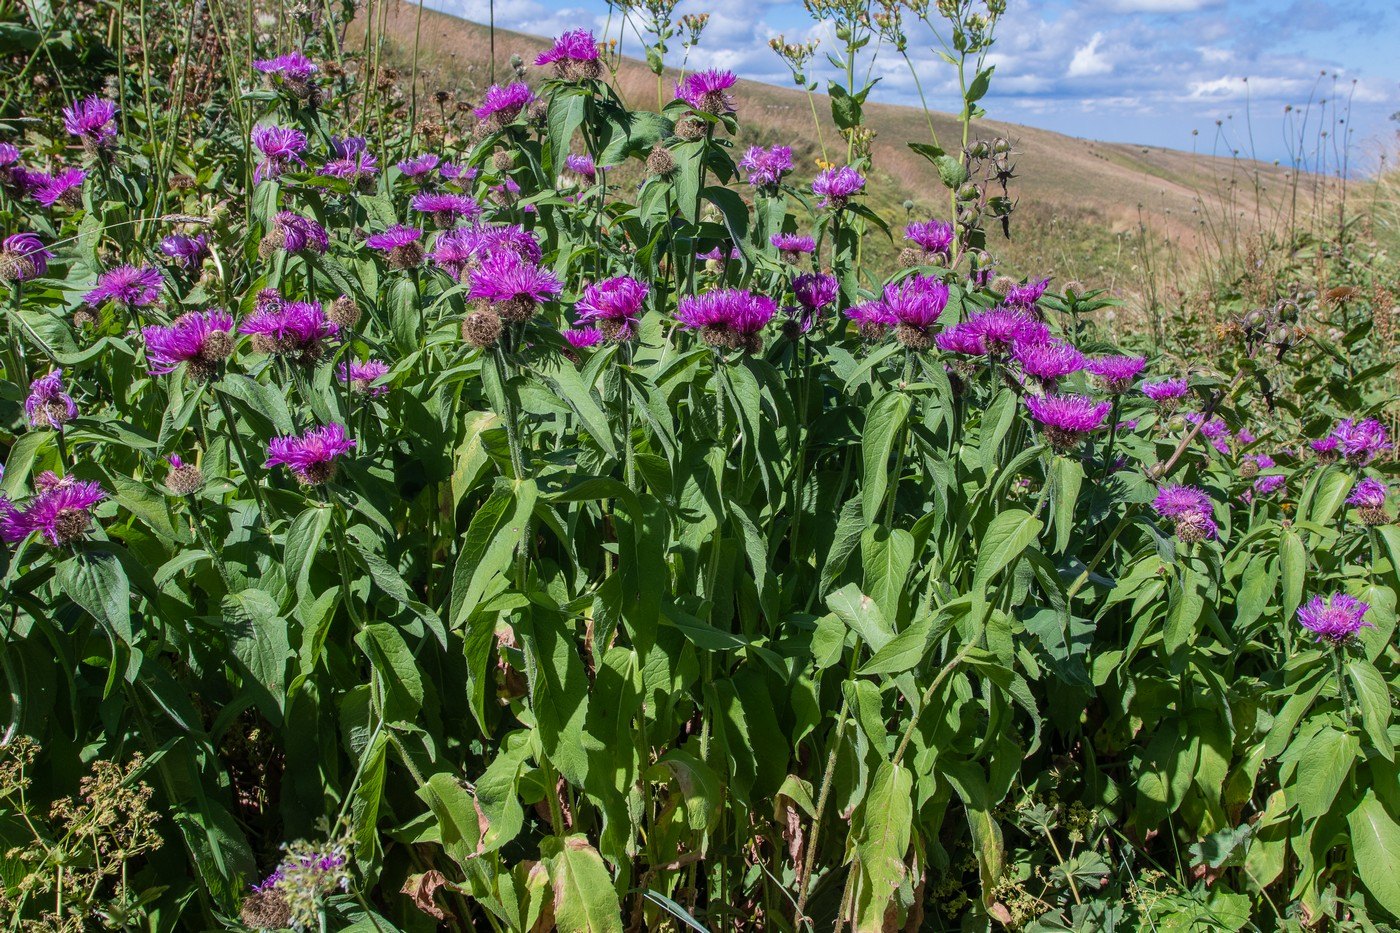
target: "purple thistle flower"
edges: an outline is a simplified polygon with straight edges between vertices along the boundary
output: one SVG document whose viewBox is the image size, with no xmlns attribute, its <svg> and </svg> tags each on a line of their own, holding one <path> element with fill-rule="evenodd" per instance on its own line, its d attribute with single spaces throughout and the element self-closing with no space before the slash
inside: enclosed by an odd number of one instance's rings
<svg viewBox="0 0 1400 933">
<path fill-rule="evenodd" d="M 1299 623 L 1306 629 L 1316 635 L 1319 642 L 1328 642 L 1335 646 L 1340 646 L 1358 635 L 1362 628 L 1374 627 L 1373 623 L 1363 619 L 1371 606 L 1345 593 L 1334 593 L 1325 600 L 1320 595 L 1316 595 L 1297 611 Z"/>
<path fill-rule="evenodd" d="M 78 409 L 72 398 L 64 390 L 61 367 L 33 381 L 30 386 L 30 392 L 25 402 L 26 417 L 31 427 L 46 427 L 58 430 L 65 424 L 78 416 Z"/>
<path fill-rule="evenodd" d="M 1257 477 L 1252 489 L 1262 495 L 1269 495 L 1279 490 L 1285 486 L 1287 479 L 1284 475 L 1269 475 Z"/>
<path fill-rule="evenodd" d="M 564 329 L 563 335 L 568 344 L 575 349 L 583 349 L 592 347 L 603 341 L 604 337 L 600 330 L 593 328 L 576 328 L 574 329 Z"/>
<path fill-rule="evenodd" d="M 848 308 L 845 313 L 848 318 L 857 324 L 858 331 L 863 339 L 872 341 L 882 339 L 898 322 L 885 304 L 877 299 Z"/>
<path fill-rule="evenodd" d="M 266 467 L 285 466 L 304 484 L 311 486 L 324 484 L 334 477 L 336 470 L 336 460 L 355 447 L 356 442 L 348 437 L 344 424 L 332 423 L 326 426 L 312 429 L 300 436 L 291 435 L 274 437 L 269 443 Z"/>
<path fill-rule="evenodd" d="M 963 325 L 972 333 L 980 337 L 989 355 L 1000 356 L 1011 353 L 1018 344 L 1044 342 L 1051 336 L 1045 324 L 1023 311 L 1006 307 L 998 307 L 971 316 Z"/>
<path fill-rule="evenodd" d="M 253 348 L 256 352 L 287 356 L 300 363 L 313 364 L 322 357 L 325 341 L 338 335 L 339 327 L 327 317 L 321 304 L 310 302 L 285 302 L 274 292 L 270 295 L 260 296 L 254 311 L 245 318 L 239 328 L 239 333 L 251 335 Z"/>
<path fill-rule="evenodd" d="M 727 92 L 736 85 L 737 79 L 733 72 L 711 69 L 688 74 L 676 85 L 675 98 L 685 102 L 694 110 L 717 116 L 735 112 L 735 99 Z"/>
<path fill-rule="evenodd" d="M 1029 310 L 1034 307 L 1046 291 L 1050 280 L 1047 278 L 1039 281 L 1012 286 L 1006 293 L 1005 302 L 1008 306 Z"/>
<path fill-rule="evenodd" d="M 927 332 L 936 322 L 945 308 L 949 297 L 949 289 L 940 279 L 931 276 L 913 275 L 896 282 L 885 285 L 882 294 L 882 302 L 895 323 L 897 339 L 906 346 L 918 350 L 925 350 L 933 345 L 933 336 Z"/>
<path fill-rule="evenodd" d="M 496 84 L 489 87 L 483 98 L 482 104 L 473 111 L 478 120 L 483 121 L 491 130 L 498 130 L 513 122 L 535 98 L 528 86 L 523 83 L 518 82 L 503 86 Z"/>
<path fill-rule="evenodd" d="M 1015 346 L 1014 357 L 1019 362 L 1024 373 L 1040 381 L 1043 386 L 1052 387 L 1059 379 L 1083 369 L 1087 360 L 1079 350 L 1066 342 L 1051 339 L 1032 343 L 1022 343 Z"/>
<path fill-rule="evenodd" d="M 320 70 L 315 62 L 298 50 L 270 59 L 258 60 L 254 62 L 255 69 L 265 74 L 280 77 L 289 82 L 303 84 L 309 81 Z"/>
<path fill-rule="evenodd" d="M 164 277 L 156 267 L 137 267 L 123 264 L 99 275 L 96 287 L 86 293 L 83 300 L 88 304 L 95 307 L 109 299 L 126 309 L 148 306 L 156 302 L 164 283 Z"/>
<path fill-rule="evenodd" d="M 0 168 L 10 167 L 19 161 L 21 154 L 20 150 L 14 144 L 8 143 L 0 142 Z"/>
<path fill-rule="evenodd" d="M 771 245 L 779 251 L 781 258 L 790 263 L 797 263 L 801 256 L 814 253 L 816 247 L 814 238 L 791 233 L 780 233 L 773 235 L 770 239 Z"/>
<path fill-rule="evenodd" d="M 534 64 L 541 67 L 552 64 L 556 76 L 568 80 L 595 79 L 601 75 L 602 69 L 597 41 L 592 32 L 581 28 L 565 32 L 556 39 L 552 47 L 536 57 Z"/>
<path fill-rule="evenodd" d="M 1257 441 L 1257 437 L 1247 428 L 1241 428 L 1235 435 L 1235 440 L 1238 445 L 1242 447 L 1250 445 Z"/>
<path fill-rule="evenodd" d="M 1361 509 L 1379 509 L 1384 507 L 1388 492 L 1387 485 L 1382 481 L 1372 478 L 1363 478 L 1357 482 L 1348 498 L 1347 503 Z"/>
<path fill-rule="evenodd" d="M 1347 419 L 1338 423 L 1330 435 L 1337 440 L 1341 455 L 1353 466 L 1363 466 L 1368 464 L 1390 448 L 1390 437 L 1384 424 L 1377 419 L 1367 419 L 1360 421 Z"/>
<path fill-rule="evenodd" d="M 737 247 L 732 246 L 726 247 L 722 245 L 718 245 L 705 252 L 697 252 L 696 259 L 716 263 L 721 266 L 731 260 L 739 258 L 740 252 Z"/>
<path fill-rule="evenodd" d="M 1177 484 L 1171 484 L 1161 488 L 1152 505 L 1153 509 L 1162 517 L 1174 520 L 1176 537 L 1188 543 L 1217 537 L 1218 528 L 1213 518 L 1213 503 L 1204 491 L 1196 487 Z"/>
<path fill-rule="evenodd" d="M 815 312 L 828 305 L 837 298 L 839 290 L 839 284 L 834 276 L 820 273 L 805 273 L 795 277 L 792 282 L 792 288 L 797 301 L 807 312 Z"/>
<path fill-rule="evenodd" d="M 231 315 L 219 308 L 203 312 L 190 312 L 182 315 L 170 326 L 147 326 L 142 331 L 152 375 L 169 374 L 182 363 L 189 363 L 189 373 L 197 379 L 208 379 L 217 374 L 219 364 L 230 355 L 233 345 L 232 333 L 234 321 Z"/>
<path fill-rule="evenodd" d="M 770 298 L 739 289 L 721 289 L 681 298 L 675 317 L 680 324 L 687 329 L 699 332 L 703 341 L 713 347 L 756 352 L 762 345 L 759 333 L 768 323 L 777 311 L 777 303 Z"/>
<path fill-rule="evenodd" d="M 1208 440 L 1211 445 L 1218 453 L 1226 454 L 1230 452 L 1229 442 L 1231 438 L 1231 433 L 1226 423 L 1218 417 L 1207 420 L 1199 413 L 1191 412 L 1186 414 L 1186 419 L 1192 423 L 1200 425 L 1199 433 Z"/>
<path fill-rule="evenodd" d="M 456 181 L 471 182 L 478 176 L 477 168 L 461 166 L 448 162 L 443 162 L 438 172 L 445 181 Z"/>
<path fill-rule="evenodd" d="M 487 255 L 470 273 L 467 299 L 473 301 L 484 301 L 491 305 L 502 320 L 519 324 L 534 314 L 537 306 L 562 291 L 562 282 L 551 272 L 523 259 L 511 252 L 503 250 Z"/>
<path fill-rule="evenodd" d="M 421 229 L 395 224 L 384 231 L 367 237 L 365 242 L 368 247 L 386 254 L 388 263 L 391 268 L 402 269 L 414 268 L 422 262 L 424 255 L 423 249 L 419 241 L 424 233 Z"/>
<path fill-rule="evenodd" d="M 14 283 L 23 282 L 44 275 L 53 256 L 38 235 L 30 232 L 13 234 L 6 238 L 0 246 L 0 283 Z"/>
<path fill-rule="evenodd" d="M 80 139 L 86 149 L 95 150 L 110 147 L 117 137 L 117 131 L 114 122 L 117 111 L 117 104 L 94 95 L 86 98 L 63 110 L 65 130 Z"/>
<path fill-rule="evenodd" d="M 965 321 L 946 329 L 938 334 L 935 339 L 936 345 L 945 352 L 968 356 L 986 356 L 986 344 L 980 332 L 974 327 L 969 327 Z"/>
<path fill-rule="evenodd" d="M 1158 382 L 1145 382 L 1142 386 L 1143 393 L 1150 399 L 1155 402 L 1160 410 L 1164 412 L 1170 412 L 1176 410 L 1189 391 L 1187 380 L 1183 378 L 1172 378 Z"/>
<path fill-rule="evenodd" d="M 597 169 L 590 155 L 570 153 L 565 157 L 565 166 L 566 172 L 571 173 L 583 181 L 591 184 L 597 177 Z"/>
<path fill-rule="evenodd" d="M 177 262 L 181 266 L 185 268 L 197 267 L 209 253 L 206 236 L 202 233 L 192 236 L 181 234 L 172 234 L 162 239 L 159 245 L 161 252 Z"/>
<path fill-rule="evenodd" d="M 275 215 L 272 230 L 264 242 L 272 249 L 280 249 L 290 253 L 311 252 L 317 254 L 324 254 L 329 246 L 329 238 L 327 232 L 318 222 L 289 211 L 282 211 Z"/>
<path fill-rule="evenodd" d="M 379 172 L 377 158 L 369 152 L 367 140 L 363 137 L 350 137 L 343 139 L 332 136 L 330 146 L 332 157 L 318 171 L 319 175 L 357 182 L 372 178 Z"/>
<path fill-rule="evenodd" d="M 410 208 L 416 212 L 431 215 L 435 223 L 444 228 L 451 228 L 461 219 L 474 220 L 481 215 L 482 209 L 473 198 L 465 194 L 445 192 L 421 192 L 414 195 L 410 202 Z"/>
<path fill-rule="evenodd" d="M 778 145 L 767 149 L 757 146 L 750 147 L 739 163 L 739 167 L 748 173 L 748 182 L 751 186 L 762 189 L 772 189 L 778 186 L 783 176 L 794 169 L 791 147 Z"/>
<path fill-rule="evenodd" d="M 612 341 L 624 341 L 634 338 L 644 303 L 649 293 L 649 286 L 633 278 L 624 276 L 608 279 L 588 286 L 576 306 L 578 321 L 597 328 L 601 336 Z"/>
<path fill-rule="evenodd" d="M 342 362 L 337 369 L 337 376 L 340 382 L 349 386 L 357 393 L 377 398 L 389 392 L 389 386 L 374 384 L 389 372 L 388 364 L 372 358 L 371 360 L 363 361 Z"/>
<path fill-rule="evenodd" d="M 300 155 L 305 149 L 307 142 L 305 134 L 299 130 L 271 125 L 258 125 L 251 131 L 251 141 L 264 157 L 254 170 L 254 183 L 279 176 L 294 163 L 304 167 L 305 163 Z"/>
<path fill-rule="evenodd" d="M 1107 392 L 1117 395 L 1126 392 L 1145 366 L 1146 360 L 1142 357 L 1116 355 L 1096 358 L 1087 360 L 1084 368 L 1099 380 Z"/>
<path fill-rule="evenodd" d="M 403 175 L 411 179 L 416 179 L 426 175 L 436 169 L 441 160 L 437 154 L 427 153 L 398 162 L 396 166 Z"/>
<path fill-rule="evenodd" d="M 1315 453 L 1320 461 L 1327 463 L 1334 462 L 1340 458 L 1340 440 L 1334 435 L 1329 435 L 1323 438 L 1309 441 L 1309 446 Z"/>
<path fill-rule="evenodd" d="M 460 228 L 439 234 L 435 241 L 431 259 L 455 280 L 459 281 L 464 273 L 490 255 L 505 254 L 529 263 L 538 263 L 542 255 L 539 243 L 532 234 L 517 225 L 473 228 Z"/>
<path fill-rule="evenodd" d="M 58 478 L 48 474 L 50 478 L 22 510 L 17 510 L 8 502 L 0 503 L 0 536 L 9 543 L 18 543 L 34 532 L 39 532 L 46 543 L 55 547 L 69 544 L 83 537 L 91 527 L 91 508 L 107 497 L 106 493 L 97 482 L 80 482 L 71 477 Z M 35 481 L 37 489 L 40 485 L 41 477 Z"/>
<path fill-rule="evenodd" d="M 844 207 L 848 200 L 865 187 L 865 178 L 855 169 L 849 166 L 827 169 L 818 174 L 811 186 L 814 194 L 821 196 L 818 207 L 831 207 L 837 209 Z"/>
<path fill-rule="evenodd" d="M 949 223 L 935 220 L 910 223 L 906 228 L 905 238 L 913 242 L 927 254 L 948 255 L 954 238 L 953 226 Z"/>
<path fill-rule="evenodd" d="M 81 206 L 82 186 L 86 178 L 86 171 L 78 168 L 67 168 L 52 176 L 35 172 L 31 177 L 33 196 L 42 205 L 50 208 L 57 204 L 73 207 Z"/>
<path fill-rule="evenodd" d="M 1108 402 L 1096 402 L 1088 397 L 1069 395 L 1064 396 L 1048 395 L 1043 397 L 1031 396 L 1026 397 L 1026 404 L 1034 419 L 1039 422 L 1047 439 L 1056 450 L 1062 453 L 1073 448 L 1088 434 L 1101 426 L 1113 406 Z"/>
</svg>

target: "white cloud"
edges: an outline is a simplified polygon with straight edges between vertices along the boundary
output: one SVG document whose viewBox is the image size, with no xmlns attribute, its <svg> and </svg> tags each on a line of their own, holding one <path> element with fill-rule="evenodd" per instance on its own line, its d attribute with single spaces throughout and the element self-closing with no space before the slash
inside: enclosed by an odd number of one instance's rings
<svg viewBox="0 0 1400 933">
<path fill-rule="evenodd" d="M 1095 32 L 1087 44 L 1076 50 L 1066 73 L 1067 77 L 1086 77 L 1109 74 L 1114 70 L 1114 64 L 1099 50 L 1105 38 L 1103 32 Z"/>
</svg>

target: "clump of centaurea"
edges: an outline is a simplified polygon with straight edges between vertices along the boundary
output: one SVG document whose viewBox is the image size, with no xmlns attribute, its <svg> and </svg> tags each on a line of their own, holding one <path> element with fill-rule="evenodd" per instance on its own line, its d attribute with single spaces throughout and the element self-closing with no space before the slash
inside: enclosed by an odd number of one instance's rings
<svg viewBox="0 0 1400 933">
<path fill-rule="evenodd" d="M 1217 537 L 1218 529 L 1213 517 L 1213 503 L 1205 491 L 1193 486 L 1178 484 L 1170 484 L 1161 488 L 1151 505 L 1157 514 L 1174 521 L 1176 536 L 1182 541 L 1190 543 Z"/>
<path fill-rule="evenodd" d="M 761 190 L 770 192 L 776 190 L 784 176 L 794 169 L 791 147 L 776 145 L 767 149 L 757 146 L 750 147 L 739 163 L 739 168 L 745 171 L 750 185 Z"/>
<path fill-rule="evenodd" d="M 254 172 L 254 183 L 278 177 L 294 165 L 305 167 L 305 163 L 301 156 L 307 145 L 307 138 L 301 130 L 273 125 L 260 125 L 254 127 L 251 133 L 251 141 L 262 156 Z"/>
<path fill-rule="evenodd" d="M 36 492 L 21 509 L 0 498 L 0 537 L 8 543 L 18 543 L 37 531 L 42 541 L 53 547 L 68 545 L 86 536 L 92 525 L 92 508 L 107 497 L 105 491 L 97 482 L 81 482 L 70 476 L 60 478 L 51 473 L 45 473 L 35 479 Z"/>
<path fill-rule="evenodd" d="M 912 350 L 923 351 L 934 345 L 932 329 L 946 307 L 950 289 L 939 279 L 933 276 L 913 275 L 896 282 L 888 284 L 883 288 L 881 300 L 894 324 L 894 336 L 902 344 Z"/>
<path fill-rule="evenodd" d="M 260 295 L 253 312 L 246 316 L 239 328 L 239 333 L 251 335 L 253 351 L 281 356 L 301 365 L 314 365 L 324 354 L 326 341 L 338 335 L 339 329 L 328 317 L 320 304 L 315 302 L 288 302 L 273 290 L 268 291 Z"/>
<path fill-rule="evenodd" d="M 882 300 L 872 300 L 850 307 L 845 311 L 845 315 L 856 324 L 860 337 L 867 342 L 876 342 L 884 339 L 898 322 Z"/>
<path fill-rule="evenodd" d="M 684 102 L 696 111 L 716 116 L 733 113 L 736 108 L 735 100 L 729 92 L 738 82 L 733 72 L 715 69 L 692 72 L 681 79 L 675 87 L 675 98 Z"/>
<path fill-rule="evenodd" d="M 474 221 L 481 216 L 482 210 L 474 198 L 465 194 L 449 192 L 421 192 L 414 195 L 410 202 L 411 209 L 418 213 L 429 215 L 438 227 L 448 229 L 455 227 L 462 220 Z"/>
<path fill-rule="evenodd" d="M 24 405 L 27 420 L 31 427 L 45 427 L 58 430 L 78 416 L 78 410 L 74 401 L 65 390 L 61 367 L 33 381 Z"/>
<path fill-rule="evenodd" d="M 802 261 L 803 257 L 813 254 L 816 248 L 814 238 L 793 233 L 780 233 L 770 236 L 770 243 L 778 251 L 780 260 L 792 265 L 796 265 Z"/>
<path fill-rule="evenodd" d="M 1376 526 L 1388 524 L 1393 520 L 1385 508 L 1388 491 L 1387 485 L 1380 480 L 1368 477 L 1360 480 L 1355 484 L 1346 502 L 1356 508 L 1362 523 L 1368 526 Z"/>
<path fill-rule="evenodd" d="M 44 275 L 53 256 L 37 234 L 26 232 L 6 237 L 0 247 L 0 284 L 20 283 Z"/>
<path fill-rule="evenodd" d="M 1144 394 L 1155 403 L 1160 413 L 1164 414 L 1170 414 L 1176 411 L 1189 393 L 1189 386 L 1187 380 L 1183 378 L 1171 378 L 1156 382 L 1144 382 L 1141 388 Z"/>
<path fill-rule="evenodd" d="M 121 265 L 99 275 L 97 285 L 84 295 L 84 303 L 95 308 L 108 300 L 125 310 L 150 306 L 156 302 L 164 283 L 164 277 L 156 267 Z"/>
<path fill-rule="evenodd" d="M 342 362 L 337 369 L 337 377 L 341 383 L 346 385 L 357 394 L 373 397 L 379 397 L 388 393 L 389 386 L 376 383 L 390 372 L 388 365 L 382 361 L 374 359 L 363 361 Z"/>
<path fill-rule="evenodd" d="M 539 67 L 552 66 L 555 76 L 568 81 L 595 80 L 602 75 L 602 64 L 597 41 L 591 31 L 582 28 L 566 32 L 559 36 L 550 48 L 536 57 L 534 64 Z"/>
<path fill-rule="evenodd" d="M 317 927 L 322 918 L 326 898 L 335 893 L 348 891 L 351 880 L 347 853 L 348 844 L 341 842 L 319 847 L 303 841 L 287 845 L 283 860 L 270 876 L 254 887 L 253 892 L 244 902 L 242 914 L 245 924 L 279 923 L 281 927 L 263 927 L 309 929 Z"/>
<path fill-rule="evenodd" d="M 424 254 L 420 241 L 423 233 L 421 229 L 395 224 L 384 231 L 370 236 L 366 240 L 366 244 L 369 248 L 386 254 L 388 265 L 395 269 L 406 269 L 415 268 L 423 262 Z"/>
<path fill-rule="evenodd" d="M 271 228 L 259 245 L 259 255 L 267 259 L 279 250 L 294 254 L 323 254 L 329 249 L 329 237 L 324 227 L 316 221 L 289 211 L 282 211 L 275 214 Z"/>
<path fill-rule="evenodd" d="M 368 150 L 368 141 L 363 137 L 350 137 L 344 138 L 332 137 L 330 142 L 331 156 L 318 171 L 318 175 L 346 180 L 352 184 L 366 188 L 370 187 L 374 178 L 378 174 L 379 166 L 376 156 Z"/>
<path fill-rule="evenodd" d="M 827 169 L 818 174 L 812 184 L 812 191 L 821 198 L 818 207 L 840 210 L 846 206 L 851 198 L 861 191 L 865 185 L 865 178 L 854 167 L 842 166 Z"/>
<path fill-rule="evenodd" d="M 566 156 L 564 171 L 559 179 L 558 188 L 585 187 L 592 186 L 597 180 L 598 170 L 591 156 L 585 153 L 571 153 Z"/>
<path fill-rule="evenodd" d="M 1014 359 L 1019 363 L 1024 374 L 1033 378 L 1045 389 L 1053 389 L 1061 379 L 1083 369 L 1087 360 L 1077 348 L 1061 340 L 1048 339 L 1040 341 L 1017 344 L 1013 352 Z"/>
<path fill-rule="evenodd" d="M 562 282 L 551 272 L 508 251 L 492 252 L 475 268 L 470 271 L 467 300 L 482 302 L 505 323 L 521 323 L 528 320 L 536 313 L 538 306 L 562 290 Z"/>
<path fill-rule="evenodd" d="M 631 340 L 635 338 L 643 307 L 649 292 L 649 285 L 634 278 L 623 276 L 601 281 L 588 286 L 576 306 L 577 319 L 580 323 L 596 330 L 602 339 L 614 342 Z"/>
<path fill-rule="evenodd" d="M 1120 395 L 1128 391 L 1145 366 L 1146 360 L 1142 357 L 1115 355 L 1088 359 L 1084 367 L 1108 393 L 1115 395 Z"/>
<path fill-rule="evenodd" d="M 721 289 L 684 297 L 679 302 L 676 318 L 682 327 L 697 332 L 706 344 L 717 349 L 739 350 L 746 353 L 756 353 L 762 349 L 762 339 L 760 333 L 776 313 L 777 304 L 770 298 L 739 289 Z"/>
<path fill-rule="evenodd" d="M 254 61 L 254 68 L 264 74 L 271 85 L 286 90 L 296 99 L 306 101 L 314 105 L 319 95 L 313 79 L 319 70 L 317 64 L 300 51 L 295 51 L 269 59 Z"/>
<path fill-rule="evenodd" d="M 337 469 L 337 460 L 356 446 L 356 442 L 348 437 L 344 424 L 332 423 L 323 427 L 313 428 L 300 435 L 275 436 L 269 443 L 266 467 L 286 466 L 303 485 L 313 486 L 321 485 L 333 479 Z"/>
<path fill-rule="evenodd" d="M 790 340 L 796 340 L 799 336 L 810 332 L 822 310 L 836 300 L 839 293 L 839 284 L 834 276 L 822 273 L 804 273 L 795 277 L 791 283 L 797 305 L 786 309 L 788 317 L 782 326 L 783 335 Z"/>
<path fill-rule="evenodd" d="M 1087 435 L 1101 427 L 1112 407 L 1110 402 L 1098 402 L 1088 397 L 1072 395 L 1026 396 L 1026 404 L 1033 418 L 1040 424 L 1042 432 L 1055 451 L 1064 453 L 1076 448 Z"/>
<path fill-rule="evenodd" d="M 940 350 L 953 355 L 951 367 L 959 377 L 968 377 L 977 371 L 977 359 L 987 355 L 987 348 L 980 332 L 973 326 L 964 321 L 942 330 L 935 338 L 935 343 Z"/>
<path fill-rule="evenodd" d="M 223 362 L 231 354 L 234 345 L 232 316 L 221 308 L 200 312 L 189 312 L 180 316 L 169 326 L 147 326 L 142 330 L 151 374 L 161 375 L 170 373 L 183 363 L 190 378 L 203 383 L 217 377 Z"/>
<path fill-rule="evenodd" d="M 164 237 L 159 244 L 159 250 L 176 264 L 185 269 L 197 269 L 210 252 L 205 233 L 190 235 L 177 233 Z"/>
<path fill-rule="evenodd" d="M 1346 593 L 1334 593 L 1326 599 L 1317 594 L 1297 611 L 1298 619 L 1303 628 L 1317 636 L 1318 642 L 1340 647 L 1352 641 L 1359 633 L 1362 628 L 1373 628 L 1374 624 L 1364 618 L 1371 606 Z"/>
<path fill-rule="evenodd" d="M 117 133 L 115 122 L 117 107 L 114 102 L 92 95 L 63 110 L 65 130 L 79 139 L 85 150 L 92 155 L 109 149 L 115 144 Z"/>
<path fill-rule="evenodd" d="M 527 106 L 536 98 L 525 83 L 516 82 L 508 85 L 491 85 L 483 96 L 482 103 L 474 109 L 474 114 L 487 132 L 497 132 L 514 123 Z"/>
<path fill-rule="evenodd" d="M 1232 436 L 1230 429 L 1223 419 L 1217 417 L 1207 418 L 1201 413 L 1192 412 L 1186 414 L 1186 420 L 1199 426 L 1199 434 L 1205 438 L 1218 453 L 1225 455 L 1230 454 L 1230 443 Z"/>
<path fill-rule="evenodd" d="M 931 220 L 911 223 L 906 227 L 905 238 L 914 244 L 901 250 L 899 257 L 901 264 L 908 267 L 946 263 L 949 258 L 954 237 L 953 225 L 943 221 Z"/>
<path fill-rule="evenodd" d="M 169 468 L 165 481 L 166 487 L 172 492 L 180 496 L 190 496 L 202 489 L 204 484 L 204 478 L 201 470 L 195 464 L 187 463 L 176 453 L 166 457 Z"/>
</svg>

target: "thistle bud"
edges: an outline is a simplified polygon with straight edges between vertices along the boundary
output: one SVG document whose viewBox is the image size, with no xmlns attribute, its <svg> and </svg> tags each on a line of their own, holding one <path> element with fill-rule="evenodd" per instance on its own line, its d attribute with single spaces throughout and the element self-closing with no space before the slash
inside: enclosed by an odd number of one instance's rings
<svg viewBox="0 0 1400 933">
<path fill-rule="evenodd" d="M 650 173 L 664 178 L 669 177 L 676 169 L 674 158 L 668 149 L 658 144 L 651 151 L 646 161 L 647 168 Z"/>
<path fill-rule="evenodd" d="M 469 345 L 481 349 L 494 347 L 498 341 L 503 328 L 500 316 L 494 311 L 488 308 L 471 312 L 464 319 L 461 330 L 463 338 Z"/>
<path fill-rule="evenodd" d="M 331 303 L 327 315 L 328 319 L 342 329 L 353 329 L 359 322 L 362 316 L 361 310 L 355 300 L 347 295 L 341 295 Z"/>
</svg>

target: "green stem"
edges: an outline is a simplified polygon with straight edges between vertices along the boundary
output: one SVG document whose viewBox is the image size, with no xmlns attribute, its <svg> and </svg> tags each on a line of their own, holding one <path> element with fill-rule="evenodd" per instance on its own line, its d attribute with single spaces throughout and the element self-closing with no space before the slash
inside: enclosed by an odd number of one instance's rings
<svg viewBox="0 0 1400 933">
<path fill-rule="evenodd" d="M 247 454 L 229 401 L 221 390 L 214 388 L 213 392 L 224 418 L 226 432 L 233 445 L 239 466 L 252 490 L 259 514 L 260 522 L 264 530 L 270 534 L 269 514 L 274 518 L 278 517 L 266 500 L 260 483 L 252 472 Z"/>
<path fill-rule="evenodd" d="M 814 871 L 823 815 L 829 799 L 836 764 L 842 740 L 849 703 L 844 690 L 842 704 L 838 713 L 837 722 L 823 775 L 812 823 L 802 875 L 800 880 L 795 922 L 799 926 L 804 920 L 811 876 Z"/>
</svg>

